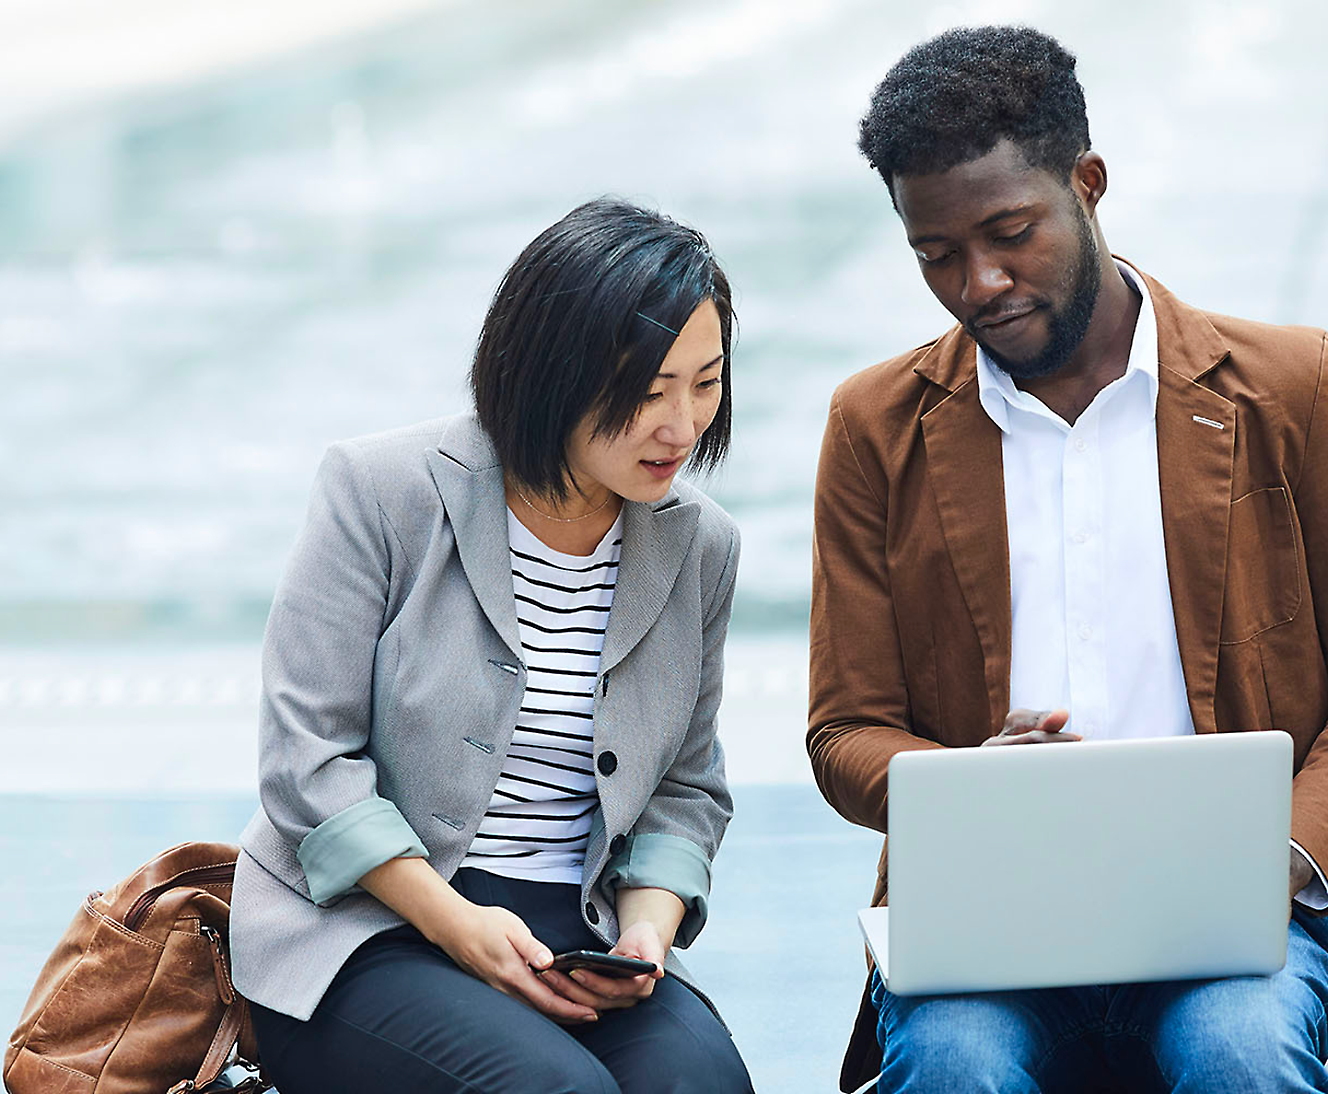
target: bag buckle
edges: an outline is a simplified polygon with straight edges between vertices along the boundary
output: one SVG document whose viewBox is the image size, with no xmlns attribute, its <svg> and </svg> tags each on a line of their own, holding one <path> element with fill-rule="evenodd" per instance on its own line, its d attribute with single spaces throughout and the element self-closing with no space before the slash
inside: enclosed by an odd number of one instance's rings
<svg viewBox="0 0 1328 1094">
<path fill-rule="evenodd" d="M 257 1094 L 271 1089 L 271 1084 L 263 1079 L 259 1066 L 237 1057 L 216 1079 L 202 1087 L 198 1087 L 192 1079 L 181 1080 L 168 1089 L 164 1094 Z"/>
<path fill-rule="evenodd" d="M 259 1066 L 238 1056 L 220 1079 L 234 1084 L 229 1088 L 232 1094 L 248 1094 L 248 1092 L 258 1092 L 270 1090 L 272 1085 L 263 1079 Z"/>
</svg>

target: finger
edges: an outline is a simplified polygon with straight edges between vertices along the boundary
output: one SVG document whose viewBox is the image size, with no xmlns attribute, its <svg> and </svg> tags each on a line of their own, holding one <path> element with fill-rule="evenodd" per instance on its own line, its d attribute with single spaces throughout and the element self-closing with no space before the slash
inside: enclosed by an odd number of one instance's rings
<svg viewBox="0 0 1328 1094">
<path fill-rule="evenodd" d="M 1031 730 L 1024 733 L 1006 738 L 1005 743 L 1020 744 L 1068 743 L 1082 740 L 1079 735 L 1070 733 L 1062 732 L 1049 733 L 1041 730 Z"/>
<path fill-rule="evenodd" d="M 600 1000 L 599 1010 L 627 1008 L 633 1006 L 653 990 L 653 981 L 646 977 L 635 977 L 633 978 L 613 981 L 611 986 L 605 986 L 605 991 L 613 991 L 612 995 L 595 993 Z M 644 980 L 650 986 L 645 989 L 637 988 L 636 981 Z M 574 973 L 579 979 L 584 970 L 576 970 Z M 597 981 L 605 978 L 593 977 Z M 590 973 L 588 978 L 595 975 Z"/>
<path fill-rule="evenodd" d="M 607 977 L 586 969 L 577 969 L 570 974 L 577 982 L 603 998 L 615 1000 L 639 998 L 644 984 L 653 984 L 653 979 L 645 974 L 628 978 L 619 978 Z"/>
<path fill-rule="evenodd" d="M 515 927 L 509 932 L 508 937 L 511 944 L 527 965 L 537 970 L 547 969 L 553 960 L 553 953 L 527 929 L 523 925 Z"/>
<path fill-rule="evenodd" d="M 1036 729 L 1052 732 L 1058 731 L 1068 722 L 1069 712 L 1063 709 L 1047 710 L 1034 710 L 1023 708 L 1017 708 L 1008 713 L 1000 733 L 1007 735 L 1013 735 Z"/>
<path fill-rule="evenodd" d="M 1011 733 L 1004 730 L 980 743 L 982 747 L 994 746 L 1014 746 L 1034 743 L 1030 738 L 1031 731 L 1020 733 Z"/>
<path fill-rule="evenodd" d="M 621 997 L 623 1001 L 620 1005 L 630 1005 L 642 999 L 649 997 L 653 992 L 657 975 L 663 975 L 659 974 L 645 974 L 627 979 L 618 980 L 617 983 L 622 989 L 625 994 Z"/>
<path fill-rule="evenodd" d="M 665 955 L 658 946 L 649 953 L 645 947 L 635 946 L 624 947 L 621 940 L 609 953 L 652 962 L 656 968 L 650 973 L 641 975 L 648 976 L 652 979 L 660 979 L 664 974 L 663 964 Z"/>
<path fill-rule="evenodd" d="M 982 745 L 991 745 L 996 746 L 1037 744 L 1046 743 L 1066 743 L 1079 741 L 1083 739 L 1078 734 L 1063 732 L 1048 733 L 1040 730 L 1029 730 L 1022 733 L 1012 734 L 1003 733 L 984 741 Z"/>
<path fill-rule="evenodd" d="M 1025 708 L 1018 708 L 1010 710 L 1004 721 L 1001 733 L 1006 734 L 1012 734 L 1035 728 L 1041 720 L 1050 711 L 1038 711 Z"/>
<path fill-rule="evenodd" d="M 595 993 L 560 971 L 554 970 L 546 970 L 538 974 L 540 980 L 558 994 L 569 1000 L 593 1009 L 598 1009 L 606 1003 L 606 998 Z"/>
<path fill-rule="evenodd" d="M 555 992 L 524 964 L 519 970 L 514 970 L 507 982 L 512 991 L 535 1009 L 553 1018 L 568 1021 L 595 1021 L 598 1016 L 595 1009 L 572 1001 Z"/>
</svg>

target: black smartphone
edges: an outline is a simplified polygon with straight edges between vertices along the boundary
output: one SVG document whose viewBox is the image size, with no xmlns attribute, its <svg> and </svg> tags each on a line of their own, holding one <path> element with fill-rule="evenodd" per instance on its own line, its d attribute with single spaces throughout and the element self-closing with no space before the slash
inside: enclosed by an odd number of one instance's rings
<svg viewBox="0 0 1328 1094">
<path fill-rule="evenodd" d="M 581 968 L 587 969 L 600 975 L 617 978 L 626 978 L 654 972 L 657 966 L 652 962 L 618 955 L 586 950 L 579 950 L 560 954 L 554 957 L 551 968 L 563 972 Z"/>
</svg>

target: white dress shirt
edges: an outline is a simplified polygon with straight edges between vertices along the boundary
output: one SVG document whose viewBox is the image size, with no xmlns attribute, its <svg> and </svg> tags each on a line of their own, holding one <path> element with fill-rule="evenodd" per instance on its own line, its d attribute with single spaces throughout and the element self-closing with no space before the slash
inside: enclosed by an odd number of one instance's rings
<svg viewBox="0 0 1328 1094">
<path fill-rule="evenodd" d="M 1010 708 L 1069 710 L 1069 731 L 1097 740 L 1194 734 L 1177 641 L 1163 534 L 1156 435 L 1158 364 L 1156 319 L 1146 286 L 1130 267 L 1118 262 L 1121 273 L 1142 299 L 1125 374 L 1102 389 L 1072 425 L 1012 381 L 979 347 L 976 360 L 980 404 L 1001 431 L 1010 570 L 1012 619 Z M 1297 897 L 1315 908 L 1328 907 L 1328 887 L 1315 864 L 1317 879 Z"/>
</svg>

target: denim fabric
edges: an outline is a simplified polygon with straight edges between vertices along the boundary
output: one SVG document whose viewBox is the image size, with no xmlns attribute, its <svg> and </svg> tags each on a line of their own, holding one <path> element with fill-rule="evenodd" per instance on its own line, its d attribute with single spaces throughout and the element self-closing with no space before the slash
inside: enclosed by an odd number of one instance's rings
<svg viewBox="0 0 1328 1094">
<path fill-rule="evenodd" d="M 1328 921 L 1297 912 L 1289 928 L 1287 966 L 1274 976 L 1080 987 L 944 996 L 897 996 L 886 991 L 878 975 L 872 975 L 872 998 L 879 1015 L 877 1035 L 885 1056 L 878 1094 L 1062 1094 L 1080 1094 L 1097 1089 L 1127 1091 L 1131 1094 L 1284 1094 L 1328 1090 L 1328 1074 L 1322 1062 L 1328 1049 Z"/>
</svg>

